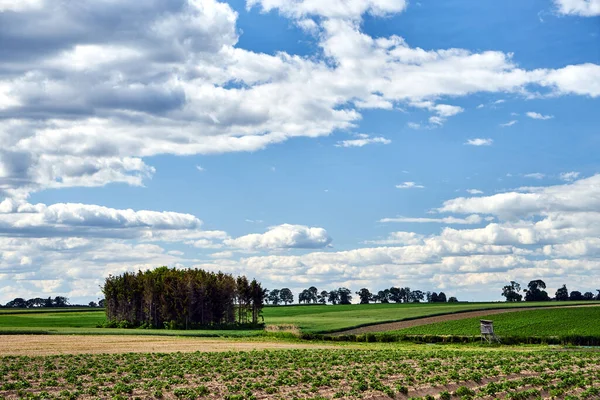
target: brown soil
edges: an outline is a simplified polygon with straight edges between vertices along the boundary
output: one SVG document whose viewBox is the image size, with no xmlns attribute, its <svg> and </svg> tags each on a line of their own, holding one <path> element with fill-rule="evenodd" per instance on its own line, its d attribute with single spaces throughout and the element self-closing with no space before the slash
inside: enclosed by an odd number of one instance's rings
<svg viewBox="0 0 600 400">
<path fill-rule="evenodd" d="M 599 305 L 595 304 L 589 305 L 568 306 L 546 307 L 513 308 L 473 311 L 429 317 L 425 317 L 412 320 L 387 323 L 373 325 L 332 333 L 333 336 L 343 335 L 372 333 L 392 331 L 441 322 L 451 321 L 492 315 L 504 313 L 517 312 L 544 309 L 549 309 L 579 307 L 598 307 Z"/>
<path fill-rule="evenodd" d="M 176 352 L 193 352 L 198 351 L 207 352 L 244 351 L 274 349 L 301 349 L 334 348 L 334 346 L 330 346 L 294 343 L 259 342 L 203 338 L 194 338 L 115 335 L 90 336 L 36 335 L 2 335 L 0 339 L 0 356 L 17 355 L 36 356 L 65 354 L 134 353 L 146 353 L 159 352 L 163 353 Z"/>
</svg>

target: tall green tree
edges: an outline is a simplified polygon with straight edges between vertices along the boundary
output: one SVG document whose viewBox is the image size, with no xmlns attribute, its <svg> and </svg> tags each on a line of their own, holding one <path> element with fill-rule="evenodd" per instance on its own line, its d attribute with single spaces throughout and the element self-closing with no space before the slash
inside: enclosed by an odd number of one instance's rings
<svg viewBox="0 0 600 400">
<path fill-rule="evenodd" d="M 518 302 L 522 301 L 523 296 L 519 293 L 521 291 L 521 287 L 520 284 L 514 281 L 511 281 L 509 285 L 504 286 L 502 290 L 502 296 L 504 296 L 507 302 Z"/>
<path fill-rule="evenodd" d="M 292 291 L 288 288 L 282 288 L 280 292 L 280 299 L 285 305 L 289 304 L 293 304 L 294 298 Z"/>
<path fill-rule="evenodd" d="M 373 294 L 366 288 L 361 288 L 360 290 L 355 293 L 359 296 L 360 302 L 360 304 L 369 304 L 373 299 Z"/>
<path fill-rule="evenodd" d="M 340 301 L 340 304 L 351 304 L 352 296 L 350 289 L 343 287 L 342 287 L 337 290 L 338 292 L 339 297 Z"/>
<path fill-rule="evenodd" d="M 564 285 L 561 288 L 557 289 L 556 293 L 555 291 L 555 300 L 558 301 L 565 301 L 569 300 L 569 293 L 567 288 L 566 285 Z"/>
</svg>

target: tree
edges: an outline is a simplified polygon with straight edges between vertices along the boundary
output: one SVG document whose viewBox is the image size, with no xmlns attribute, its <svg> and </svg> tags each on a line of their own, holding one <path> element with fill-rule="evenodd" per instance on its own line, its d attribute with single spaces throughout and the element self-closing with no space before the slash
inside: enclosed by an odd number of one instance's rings
<svg viewBox="0 0 600 400">
<path fill-rule="evenodd" d="M 318 296 L 318 302 L 321 304 L 326 304 L 328 300 L 329 294 L 327 291 L 324 290 L 320 292 L 320 293 Z"/>
<path fill-rule="evenodd" d="M 356 294 L 359 296 L 360 300 L 360 304 L 369 304 L 369 302 L 373 300 L 373 294 L 366 288 L 361 288 Z"/>
<path fill-rule="evenodd" d="M 5 307 L 10 308 L 25 308 L 27 305 L 27 303 L 25 299 L 21 298 L 16 298 L 13 300 L 8 302 Z"/>
<path fill-rule="evenodd" d="M 351 304 L 352 297 L 350 289 L 343 287 L 338 289 L 339 301 L 340 299 L 340 304 Z"/>
<path fill-rule="evenodd" d="M 429 297 L 429 302 L 433 303 L 438 302 L 438 294 L 435 292 L 431 292 L 430 296 Z"/>
<path fill-rule="evenodd" d="M 313 303 L 317 303 L 318 301 L 318 290 L 315 286 L 311 286 L 308 290 L 308 291 L 310 295 L 310 301 Z"/>
<path fill-rule="evenodd" d="M 574 301 L 580 301 L 585 300 L 585 299 L 581 292 L 579 291 L 573 291 L 570 293 L 569 300 Z"/>
<path fill-rule="evenodd" d="M 444 292 L 440 292 L 438 295 L 438 302 L 443 303 L 447 302 L 447 298 L 445 293 Z"/>
<path fill-rule="evenodd" d="M 48 308 L 53 307 L 53 301 L 51 297 L 48 297 L 48 298 L 44 300 L 44 307 Z"/>
<path fill-rule="evenodd" d="M 289 303 L 293 303 L 294 299 L 294 298 L 293 294 L 289 288 L 282 288 L 280 292 L 280 300 L 286 305 Z"/>
<path fill-rule="evenodd" d="M 269 301 L 274 305 L 278 305 L 280 301 L 280 290 L 278 289 L 274 289 L 270 291 L 268 297 Z"/>
<path fill-rule="evenodd" d="M 26 301 L 26 307 L 29 308 L 34 308 L 43 307 L 45 301 L 41 298 L 33 298 Z"/>
<path fill-rule="evenodd" d="M 100 299 L 98 303 L 98 307 L 103 308 L 105 307 L 105 303 L 106 303 L 105 299 Z"/>
<path fill-rule="evenodd" d="M 394 302 L 395 303 L 400 303 L 402 300 L 401 292 L 400 288 L 395 287 L 391 287 L 389 290 L 389 300 Z"/>
<path fill-rule="evenodd" d="M 64 307 L 68 305 L 68 300 L 66 297 L 62 296 L 56 296 L 53 300 L 53 305 L 56 307 Z"/>
<path fill-rule="evenodd" d="M 391 295 L 390 289 L 386 289 L 378 292 L 377 297 L 376 295 L 377 301 L 378 301 L 385 304 L 389 302 Z"/>
<path fill-rule="evenodd" d="M 400 290 L 401 295 L 402 299 L 402 302 L 406 303 L 410 302 L 411 289 L 409 287 L 405 287 Z"/>
<path fill-rule="evenodd" d="M 458 303 L 458 299 L 455 297 L 453 296 L 448 299 L 448 303 Z"/>
<path fill-rule="evenodd" d="M 92 301 L 90 302 L 89 302 L 88 306 L 92 308 L 95 308 L 99 306 L 93 301 Z"/>
<path fill-rule="evenodd" d="M 424 300 L 425 296 L 425 292 L 424 292 L 420 290 L 415 290 L 411 292 L 410 297 L 410 302 L 417 303 L 418 303 Z"/>
<path fill-rule="evenodd" d="M 591 292 L 585 292 L 583 296 L 584 298 L 584 300 L 588 300 L 589 301 L 594 300 L 594 294 Z"/>
<path fill-rule="evenodd" d="M 506 299 L 507 302 L 518 302 L 522 301 L 522 297 L 524 296 L 518 293 L 522 290 L 520 284 L 514 281 L 511 281 L 509 285 L 503 287 L 502 294 Z"/>
<path fill-rule="evenodd" d="M 310 294 L 308 290 L 309 289 L 304 289 L 298 296 L 298 303 L 300 304 L 304 302 L 305 303 L 309 303 L 310 301 Z"/>
<path fill-rule="evenodd" d="M 333 290 L 329 292 L 328 297 L 328 302 L 332 303 L 334 305 L 338 304 L 337 303 L 340 299 L 339 293 L 337 290 Z"/>
<path fill-rule="evenodd" d="M 558 301 L 565 301 L 569 300 L 569 293 L 567 288 L 566 285 L 564 285 L 556 291 L 555 296 L 555 300 Z"/>
<path fill-rule="evenodd" d="M 549 301 L 550 299 L 546 291 L 542 290 L 546 288 L 545 282 L 541 280 L 533 280 L 528 283 L 528 289 L 526 290 L 525 301 Z"/>
</svg>

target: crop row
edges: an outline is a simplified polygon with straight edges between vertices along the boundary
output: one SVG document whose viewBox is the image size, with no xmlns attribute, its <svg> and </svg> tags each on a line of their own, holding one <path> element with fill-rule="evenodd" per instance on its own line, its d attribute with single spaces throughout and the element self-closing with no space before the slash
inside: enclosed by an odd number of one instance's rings
<svg viewBox="0 0 600 400">
<path fill-rule="evenodd" d="M 167 398 L 282 399 L 365 398 L 376 396 L 403 398 L 441 399 L 506 398 L 515 400 L 551 397 L 577 399 L 600 398 L 595 382 L 600 382 L 600 353 L 538 351 L 534 352 L 488 351 L 444 351 L 370 350 L 333 349 L 206 353 L 137 354 L 103 355 L 76 355 L 33 357 L 4 357 L 0 359 L 0 398 L 109 398 L 113 399 L 136 398 Z"/>
</svg>

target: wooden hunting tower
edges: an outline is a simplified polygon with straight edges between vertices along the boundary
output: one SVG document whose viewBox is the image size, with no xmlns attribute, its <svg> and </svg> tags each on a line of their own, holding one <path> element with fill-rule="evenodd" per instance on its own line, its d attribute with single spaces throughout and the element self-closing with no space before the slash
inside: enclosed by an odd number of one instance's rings
<svg viewBox="0 0 600 400">
<path fill-rule="evenodd" d="M 482 341 L 484 340 L 489 343 L 491 343 L 495 342 L 500 343 L 500 342 L 499 338 L 495 335 L 493 325 L 493 321 L 489 320 L 480 320 L 480 329 Z"/>
</svg>

